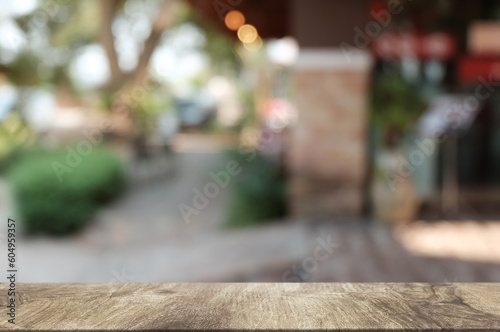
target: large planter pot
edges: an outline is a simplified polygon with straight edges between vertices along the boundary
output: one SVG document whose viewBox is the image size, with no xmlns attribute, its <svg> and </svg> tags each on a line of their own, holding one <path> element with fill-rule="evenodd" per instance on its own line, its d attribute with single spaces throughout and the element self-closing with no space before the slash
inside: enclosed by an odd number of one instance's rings
<svg viewBox="0 0 500 332">
<path fill-rule="evenodd" d="M 373 207 L 373 217 L 378 221 L 392 223 L 405 223 L 414 220 L 418 213 L 420 206 L 420 200 L 416 190 L 411 172 L 404 172 L 404 161 L 403 154 L 398 150 L 385 150 L 378 155 L 375 162 L 375 173 L 372 185 L 371 192 Z"/>
</svg>

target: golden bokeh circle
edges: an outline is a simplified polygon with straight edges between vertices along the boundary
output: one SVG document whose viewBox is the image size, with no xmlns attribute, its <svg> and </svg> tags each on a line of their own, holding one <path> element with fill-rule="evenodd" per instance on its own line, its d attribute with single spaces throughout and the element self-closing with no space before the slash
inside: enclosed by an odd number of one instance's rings
<svg viewBox="0 0 500 332">
<path fill-rule="evenodd" d="M 231 31 L 236 31 L 242 26 L 245 24 L 245 17 L 240 11 L 236 10 L 231 10 L 225 17 L 225 23 L 228 29 L 233 30 Z"/>
<path fill-rule="evenodd" d="M 240 41 L 246 44 L 248 44 L 253 42 L 258 38 L 258 34 L 257 30 L 254 26 L 249 24 L 245 24 L 238 29 L 238 37 Z"/>
</svg>

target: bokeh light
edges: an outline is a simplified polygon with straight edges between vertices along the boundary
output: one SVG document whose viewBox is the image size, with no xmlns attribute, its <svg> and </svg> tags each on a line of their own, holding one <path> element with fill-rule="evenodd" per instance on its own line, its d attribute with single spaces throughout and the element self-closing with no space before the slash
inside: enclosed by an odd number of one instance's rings
<svg viewBox="0 0 500 332">
<path fill-rule="evenodd" d="M 245 49 L 251 52 L 256 52 L 260 50 L 262 48 L 263 42 L 262 38 L 259 36 L 257 36 L 257 37 L 253 42 L 249 43 L 243 43 Z"/>
<path fill-rule="evenodd" d="M 254 26 L 249 24 L 245 24 L 238 29 L 238 37 L 243 44 L 248 44 L 252 43 L 258 38 L 258 34 L 257 30 Z"/>
<path fill-rule="evenodd" d="M 286 38 L 272 40 L 268 42 L 267 47 L 267 52 L 270 60 L 274 63 L 285 66 L 292 66 L 297 60 L 299 56 L 299 44 L 294 38 L 290 37 L 284 37 Z"/>
<path fill-rule="evenodd" d="M 228 29 L 233 30 L 231 31 L 236 31 L 242 26 L 245 24 L 245 17 L 240 11 L 236 10 L 231 10 L 225 17 L 225 23 Z"/>
</svg>

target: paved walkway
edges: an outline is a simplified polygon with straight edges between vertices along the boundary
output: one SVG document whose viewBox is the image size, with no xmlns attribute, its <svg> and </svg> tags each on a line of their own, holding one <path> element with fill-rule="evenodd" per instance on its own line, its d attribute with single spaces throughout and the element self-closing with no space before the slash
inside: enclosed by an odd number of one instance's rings
<svg viewBox="0 0 500 332">
<path fill-rule="evenodd" d="M 211 181 L 208 171 L 221 169 L 226 164 L 219 153 L 183 153 L 176 156 L 176 174 L 153 183 L 144 184 L 130 191 L 119 201 L 100 212 L 91 225 L 76 236 L 65 238 L 31 237 L 21 237 L 19 245 L 20 282 L 83 282 L 138 281 L 142 282 L 216 280 L 237 278 L 241 275 L 247 275 L 283 260 L 290 261 L 300 258 L 304 250 L 300 233 L 293 227 L 272 227 L 265 229 L 236 231 L 224 229 L 222 224 L 228 193 L 223 189 L 220 195 L 210 200 L 208 207 L 192 218 L 192 222 L 188 225 L 180 214 L 178 207 L 180 203 L 191 204 L 194 195 L 193 188 L 202 189 L 205 184 Z"/>
</svg>

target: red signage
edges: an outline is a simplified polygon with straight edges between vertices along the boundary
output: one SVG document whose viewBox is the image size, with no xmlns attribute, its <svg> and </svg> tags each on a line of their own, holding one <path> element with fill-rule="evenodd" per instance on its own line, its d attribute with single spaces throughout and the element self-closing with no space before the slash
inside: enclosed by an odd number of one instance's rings
<svg viewBox="0 0 500 332">
<path fill-rule="evenodd" d="M 375 56 L 384 60 L 398 60 L 405 57 L 415 57 L 421 59 L 449 60 L 455 56 L 457 52 L 457 44 L 455 39 L 450 33 L 440 32 L 425 34 L 418 34 L 410 32 L 387 32 L 373 39 L 371 46 L 373 52 Z"/>
<path fill-rule="evenodd" d="M 500 57 L 482 57 L 466 56 L 461 59 L 458 63 L 457 68 L 457 77 L 460 82 L 467 83 L 479 83 L 483 80 L 493 81 L 500 82 Z"/>
</svg>

